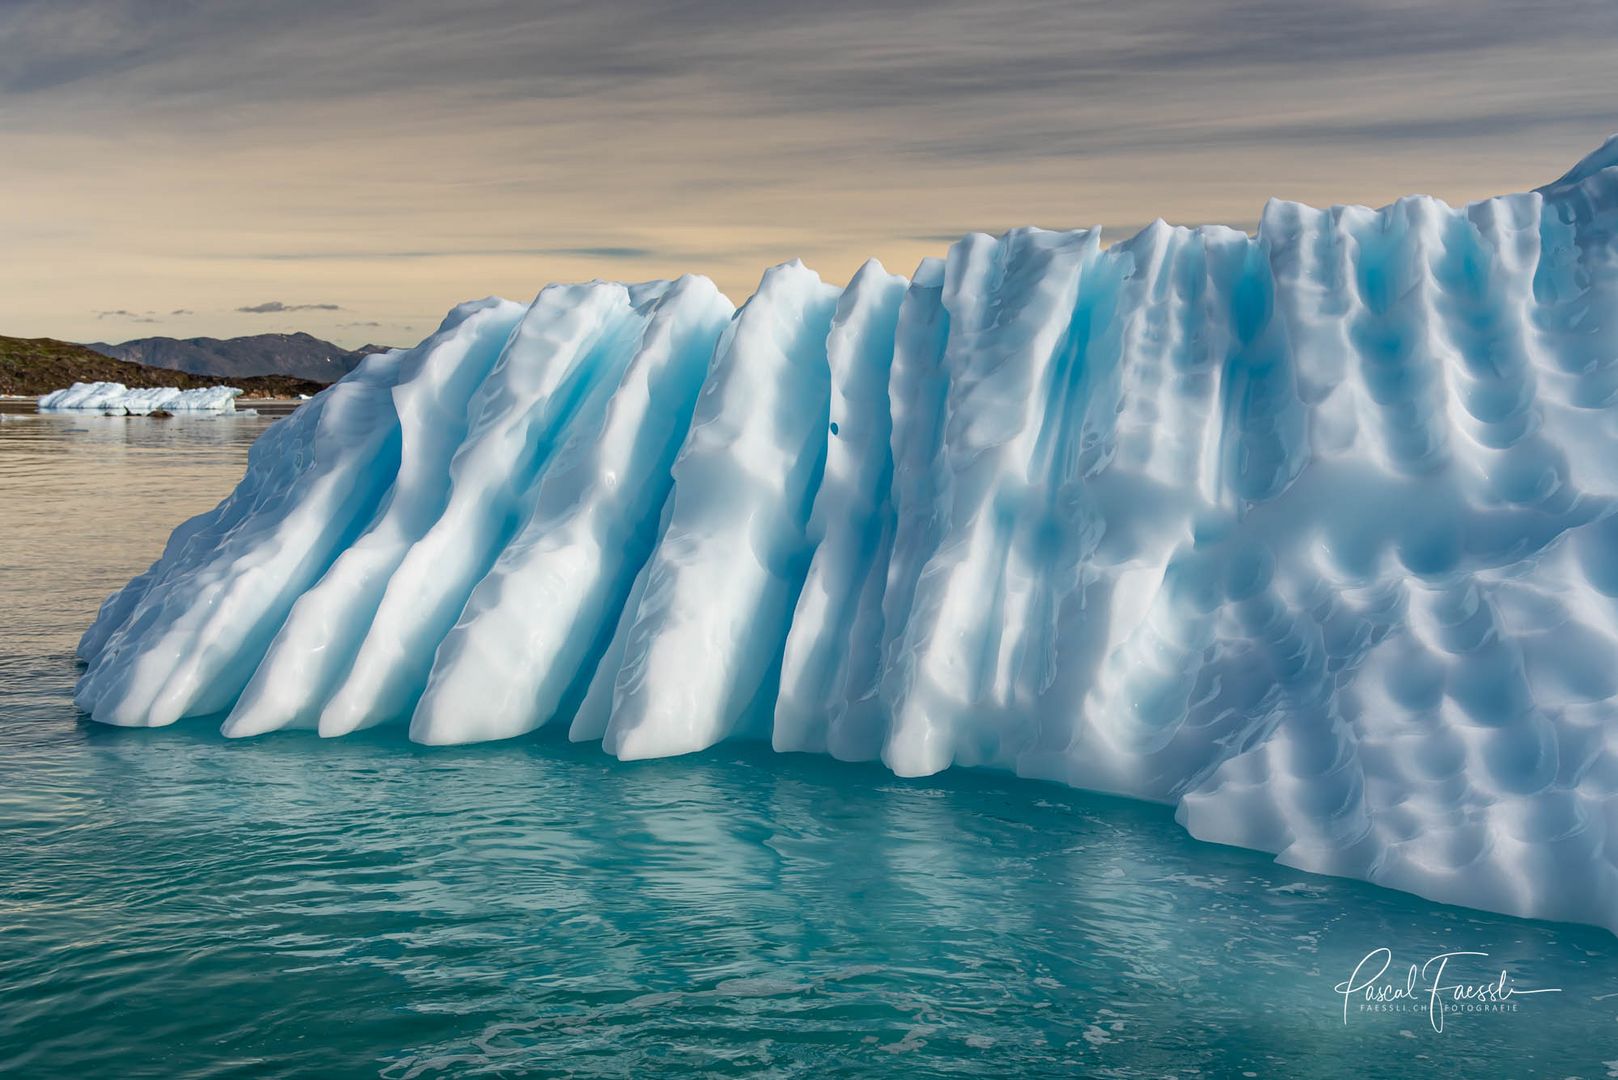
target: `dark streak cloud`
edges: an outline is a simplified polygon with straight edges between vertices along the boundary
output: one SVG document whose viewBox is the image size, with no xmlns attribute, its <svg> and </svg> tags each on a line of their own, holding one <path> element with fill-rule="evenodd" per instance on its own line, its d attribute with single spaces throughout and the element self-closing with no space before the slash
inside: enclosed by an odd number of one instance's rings
<svg viewBox="0 0 1618 1080">
<path fill-rule="evenodd" d="M 247 256 L 233 256 L 275 261 L 347 260 L 416 260 L 458 258 L 506 257 L 513 256 L 586 258 L 616 260 L 646 259 L 670 254 L 646 247 L 609 245 L 512 248 L 475 248 L 428 250 L 340 250 L 261 253 Z"/>
<path fill-rule="evenodd" d="M 316 303 L 288 304 L 278 301 L 268 301 L 257 304 L 239 307 L 234 310 L 242 313 L 259 314 L 282 313 L 302 311 L 338 311 L 343 310 L 339 305 L 330 303 Z"/>
<path fill-rule="evenodd" d="M 1121 125 L 1079 132 L 1042 124 L 1038 118 L 1011 119 L 997 129 L 949 134 L 917 142 L 902 151 L 906 156 L 936 161 L 944 160 L 990 162 L 1015 157 L 1024 160 L 1074 158 L 1141 153 L 1170 142 L 1178 151 L 1209 150 L 1238 154 L 1254 148 L 1280 146 L 1293 148 L 1357 146 L 1372 149 L 1402 142 L 1433 143 L 1464 138 L 1500 138 L 1521 135 L 1546 126 L 1583 126 L 1595 132 L 1618 126 L 1618 109 L 1564 110 L 1550 116 L 1517 107 L 1461 116 L 1386 116 L 1314 119 L 1306 122 L 1284 117 L 1244 116 L 1197 126 L 1164 125 L 1153 130 Z"/>
<path fill-rule="evenodd" d="M 541 249 L 543 253 L 562 256 L 614 260 L 628 260 L 650 258 L 659 253 L 648 248 L 625 246 L 580 246 L 549 249 Z"/>
</svg>

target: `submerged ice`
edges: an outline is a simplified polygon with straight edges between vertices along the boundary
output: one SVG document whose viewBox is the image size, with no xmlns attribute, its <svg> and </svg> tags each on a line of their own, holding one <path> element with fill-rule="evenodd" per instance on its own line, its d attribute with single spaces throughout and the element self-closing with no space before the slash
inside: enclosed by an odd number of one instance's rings
<svg viewBox="0 0 1618 1080">
<path fill-rule="evenodd" d="M 1618 141 L 1544 189 L 1454 208 L 1425 197 L 1379 209 L 1269 203 L 1256 234 L 1155 225 L 1105 249 L 1096 230 L 970 235 L 906 280 L 870 262 L 842 289 L 796 263 L 773 268 L 739 312 L 707 280 L 550 286 L 529 306 L 492 299 L 460 306 L 417 348 L 377 355 L 260 438 L 234 494 L 176 530 L 160 560 L 108 600 L 82 642 L 77 704 L 98 721 L 139 727 L 212 717 L 233 737 L 301 727 L 332 736 L 392 723 L 426 744 L 506 739 L 555 723 L 625 759 L 680 754 L 732 737 L 769 738 L 777 748 L 880 761 L 904 776 L 975 765 L 1173 804 L 1196 837 L 1275 852 L 1287 864 L 1519 915 L 1618 925 Z"/>
</svg>

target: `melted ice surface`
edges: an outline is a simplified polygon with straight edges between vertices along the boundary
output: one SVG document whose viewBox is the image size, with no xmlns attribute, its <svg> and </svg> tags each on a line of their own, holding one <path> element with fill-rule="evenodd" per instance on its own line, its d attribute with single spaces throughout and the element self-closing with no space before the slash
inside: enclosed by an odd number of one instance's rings
<svg viewBox="0 0 1618 1080">
<path fill-rule="evenodd" d="M 234 495 L 176 530 L 162 558 L 107 602 L 82 641 L 78 704 L 98 721 L 139 727 L 214 716 L 231 736 L 302 726 L 330 736 L 390 723 L 431 744 L 510 738 L 554 722 L 624 758 L 684 754 L 738 735 L 919 774 L 967 764 L 1171 803 L 1196 837 L 1275 852 L 1287 864 L 1509 913 L 1618 926 L 1618 168 L 1613 141 L 1547 188 L 1457 208 L 1413 197 L 1380 210 L 1270 202 L 1257 234 L 1159 223 L 1105 250 L 1096 231 L 969 235 L 907 280 L 870 263 L 842 290 L 796 263 L 773 268 L 738 313 L 708 280 L 550 286 L 528 307 L 494 299 L 460 306 L 416 349 L 375 356 L 260 438 Z"/>
</svg>

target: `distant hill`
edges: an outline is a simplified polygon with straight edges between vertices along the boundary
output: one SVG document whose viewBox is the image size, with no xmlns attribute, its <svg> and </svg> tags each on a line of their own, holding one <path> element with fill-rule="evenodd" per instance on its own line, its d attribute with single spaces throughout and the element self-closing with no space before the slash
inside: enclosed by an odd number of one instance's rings
<svg viewBox="0 0 1618 1080">
<path fill-rule="evenodd" d="M 295 398 L 300 394 L 312 395 L 325 388 L 321 382 L 284 376 L 232 377 L 203 376 L 116 360 L 90 348 L 49 338 L 25 339 L 0 336 L 0 395 L 35 396 L 70 386 L 74 382 L 112 381 L 132 388 L 172 386 L 187 389 L 226 384 L 243 389 L 245 397 Z"/>
<path fill-rule="evenodd" d="M 228 339 L 151 337 L 114 344 L 95 342 L 85 347 L 118 360 L 199 375 L 220 376 L 238 380 L 249 376 L 282 375 L 328 384 L 348 373 L 367 355 L 387 350 L 384 346 L 369 345 L 351 351 L 303 332 L 288 334 L 262 334 Z"/>
</svg>

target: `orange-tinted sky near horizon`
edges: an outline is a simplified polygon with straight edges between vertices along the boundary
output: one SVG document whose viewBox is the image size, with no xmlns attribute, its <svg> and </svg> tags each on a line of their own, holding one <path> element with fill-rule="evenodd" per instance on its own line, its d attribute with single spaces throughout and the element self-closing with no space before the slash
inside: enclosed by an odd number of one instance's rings
<svg viewBox="0 0 1618 1080">
<path fill-rule="evenodd" d="M 901 273 L 966 230 L 1101 225 L 1116 238 L 1154 219 L 1252 227 L 1267 197 L 1377 205 L 1416 191 L 1460 202 L 1548 182 L 1618 127 L 1618 7 L 1607 0 L 1421 0 L 1206 0 L 809 3 L 666 0 L 602 2 L 181 2 L 177 0 L 8 0 L 0 15 L 0 334 L 94 340 L 306 330 L 346 344 L 415 342 L 458 300 L 495 293 L 525 300 L 550 281 L 708 274 L 740 302 L 765 266 L 797 256 L 835 281 L 872 255 Z"/>
</svg>

